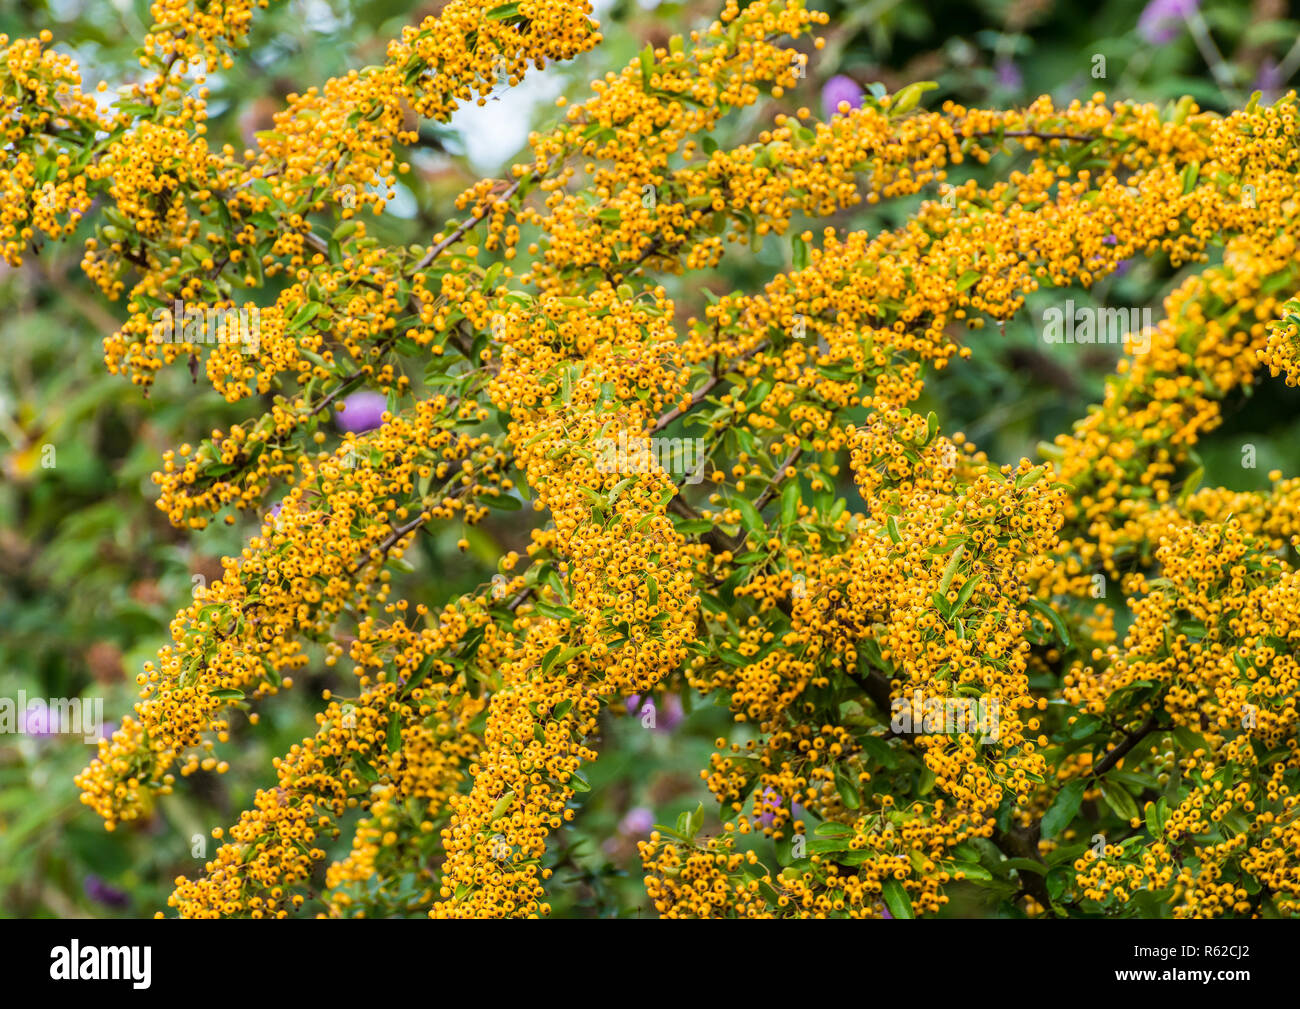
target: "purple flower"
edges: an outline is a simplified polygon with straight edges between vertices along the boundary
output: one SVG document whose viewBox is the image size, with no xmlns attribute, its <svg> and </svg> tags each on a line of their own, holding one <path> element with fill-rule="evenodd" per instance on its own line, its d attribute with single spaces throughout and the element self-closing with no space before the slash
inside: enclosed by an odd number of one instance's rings
<svg viewBox="0 0 1300 1009">
<path fill-rule="evenodd" d="M 381 426 L 383 415 L 387 408 L 387 400 L 384 395 L 371 391 L 360 391 L 349 396 L 343 400 L 342 408 L 335 416 L 336 425 L 345 432 L 360 433 L 372 430 Z"/>
<path fill-rule="evenodd" d="M 625 835 L 634 836 L 642 836 L 648 834 L 654 825 L 654 816 L 652 811 L 645 807 L 634 807 L 623 817 L 618 826 L 619 832 Z"/>
<path fill-rule="evenodd" d="M 1113 234 L 1109 234 L 1102 239 L 1103 244 L 1110 246 L 1114 246 L 1118 244 L 1118 240 L 1117 236 Z"/>
<path fill-rule="evenodd" d="M 1276 97 L 1281 90 L 1285 82 L 1281 75 L 1279 65 L 1269 57 L 1261 64 L 1252 89 L 1262 92 L 1261 97 L 1267 104 Z"/>
<path fill-rule="evenodd" d="M 33 736 L 47 736 L 54 735 L 56 731 L 52 723 L 49 710 L 43 700 L 30 703 L 24 714 L 24 733 Z"/>
<path fill-rule="evenodd" d="M 120 909 L 128 906 L 129 900 L 126 893 L 112 886 L 94 874 L 90 874 L 85 877 L 84 888 L 86 895 L 93 901 L 108 907 Z"/>
<path fill-rule="evenodd" d="M 629 713 L 644 719 L 649 714 L 653 720 L 649 727 L 658 732 L 666 733 L 671 732 L 685 719 L 681 698 L 674 694 L 665 695 L 658 707 L 652 698 L 646 698 L 642 704 L 642 695 L 636 694 L 627 699 L 626 708 Z"/>
<path fill-rule="evenodd" d="M 997 61 L 995 68 L 997 83 L 1004 89 L 1016 91 L 1022 87 L 1023 78 L 1019 69 L 1013 61 L 1004 58 Z"/>
<path fill-rule="evenodd" d="M 771 788 L 765 786 L 755 802 L 756 809 L 759 813 L 758 820 L 765 827 L 770 827 L 774 824 L 776 813 L 784 807 L 784 799 L 780 794 Z"/>
<path fill-rule="evenodd" d="M 853 79 L 845 75 L 835 75 L 825 83 L 822 93 L 822 102 L 825 119 L 830 119 L 838 110 L 841 103 L 847 103 L 850 109 L 861 108 L 864 89 Z"/>
<path fill-rule="evenodd" d="M 756 797 L 755 809 L 758 814 L 758 822 L 765 827 L 770 827 L 774 825 L 777 813 L 786 809 L 786 801 L 780 793 L 766 785 Z M 805 809 L 798 802 L 789 805 L 789 820 L 794 821 L 800 819 Z"/>
<path fill-rule="evenodd" d="M 660 714 L 656 730 L 667 733 L 672 731 L 683 721 L 685 717 L 681 700 L 677 694 L 669 694 L 664 697 L 661 706 Z"/>
<path fill-rule="evenodd" d="M 1199 0 L 1151 0 L 1141 14 L 1137 28 L 1139 34 L 1149 44 L 1160 45 L 1171 42 L 1181 33 L 1186 19 L 1197 12 Z"/>
</svg>

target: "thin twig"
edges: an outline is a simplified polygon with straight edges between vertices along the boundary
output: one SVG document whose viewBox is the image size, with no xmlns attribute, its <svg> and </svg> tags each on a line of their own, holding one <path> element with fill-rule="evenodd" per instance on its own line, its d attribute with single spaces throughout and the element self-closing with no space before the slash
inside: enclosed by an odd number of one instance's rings
<svg viewBox="0 0 1300 1009">
<path fill-rule="evenodd" d="M 428 266 L 447 248 L 454 244 L 469 230 L 481 222 L 496 204 L 510 199 L 518 190 L 524 181 L 534 173 L 527 173 L 517 179 L 493 201 L 484 205 L 478 212 L 460 225 L 449 235 L 429 249 L 415 266 L 417 272 Z"/>
</svg>

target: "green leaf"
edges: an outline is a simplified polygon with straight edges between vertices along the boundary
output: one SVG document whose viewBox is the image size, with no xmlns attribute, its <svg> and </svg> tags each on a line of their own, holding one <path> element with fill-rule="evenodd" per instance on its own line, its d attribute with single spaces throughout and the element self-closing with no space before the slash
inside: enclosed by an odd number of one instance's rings
<svg viewBox="0 0 1300 1009">
<path fill-rule="evenodd" d="M 964 582 L 962 587 L 959 591 L 957 600 L 953 608 L 953 613 L 955 614 L 961 611 L 970 598 L 982 577 L 982 573 L 975 575 Z"/>
<path fill-rule="evenodd" d="M 692 841 L 701 828 L 703 821 L 703 806 L 700 802 L 693 812 L 682 812 L 678 817 L 676 823 L 676 833 L 686 841 Z"/>
<path fill-rule="evenodd" d="M 905 113 L 916 107 L 923 94 L 938 87 L 937 82 L 927 81 L 920 81 L 906 86 L 895 94 L 891 107 L 891 111 L 900 114 Z"/>
<path fill-rule="evenodd" d="M 1046 619 L 1054 629 L 1063 648 L 1067 649 L 1071 647 L 1071 641 L 1068 631 L 1057 612 L 1051 607 L 1037 598 L 1029 598 L 1029 605 Z"/>
<path fill-rule="evenodd" d="M 616 502 L 624 490 L 636 483 L 638 478 L 633 476 L 625 478 L 617 483 L 609 492 L 608 499 L 611 503 Z M 705 525 L 710 526 L 710 522 Z"/>
<path fill-rule="evenodd" d="M 760 514 L 755 507 L 753 503 L 745 497 L 735 499 L 736 506 L 742 515 L 742 523 L 746 529 L 761 540 L 765 538 L 766 527 Z"/>
<path fill-rule="evenodd" d="M 940 594 L 946 596 L 965 551 L 965 543 L 958 546 L 947 563 L 942 575 L 938 590 Z"/>
<path fill-rule="evenodd" d="M 222 700 L 238 700 L 244 698 L 245 695 L 243 691 L 235 688 L 222 688 L 209 691 L 209 696 Z"/>
<path fill-rule="evenodd" d="M 519 499 L 502 494 L 484 496 L 481 500 L 488 507 L 500 510 L 513 511 L 522 509 L 522 503 Z"/>
<path fill-rule="evenodd" d="M 1041 875 L 1046 874 L 1048 867 L 1043 863 L 1031 858 L 1010 858 L 1001 863 L 1003 867 L 1009 870 L 1014 869 L 1021 871 L 1029 871 Z"/>
<path fill-rule="evenodd" d="M 288 328 L 291 332 L 305 325 L 315 317 L 319 313 L 321 306 L 317 303 L 312 302 L 306 305 L 297 312 L 291 321 Z"/>
<path fill-rule="evenodd" d="M 883 883 L 882 892 L 884 901 L 892 916 L 897 919 L 914 919 L 914 915 L 910 899 L 900 881 L 890 878 Z"/>
<path fill-rule="evenodd" d="M 1157 804 L 1153 802 L 1146 802 L 1144 810 L 1145 823 L 1148 829 L 1153 838 L 1158 838 L 1163 832 L 1163 825 Z"/>
<path fill-rule="evenodd" d="M 1044 857 L 1048 867 L 1059 865 L 1068 861 L 1072 861 L 1089 849 L 1089 844 L 1082 842 L 1061 846 Z"/>
<path fill-rule="evenodd" d="M 542 671 L 544 674 L 548 672 L 561 652 L 561 646 L 555 645 L 544 654 L 541 666 Z"/>
<path fill-rule="evenodd" d="M 814 839 L 808 842 L 808 851 L 812 854 L 824 854 L 848 851 L 849 839 L 844 837 L 835 837 L 827 839 Z"/>
<path fill-rule="evenodd" d="M 798 507 L 801 501 L 800 487 L 797 479 L 791 479 L 782 492 L 781 506 L 782 522 L 783 526 L 791 526 L 798 520 Z"/>
<path fill-rule="evenodd" d="M 394 710 L 391 714 L 387 731 L 387 748 L 389 753 L 396 753 L 401 747 L 400 715 L 398 711 Z"/>
<path fill-rule="evenodd" d="M 270 661 L 264 658 L 262 662 L 263 667 L 269 682 L 278 687 L 283 684 L 282 676 Z"/>
<path fill-rule="evenodd" d="M 801 271 L 807 268 L 808 262 L 808 248 L 806 242 L 799 236 L 795 236 L 792 240 L 792 266 L 794 271 Z"/>
<path fill-rule="evenodd" d="M 543 673 L 547 672 L 551 668 L 556 665 L 562 666 L 588 649 L 589 645 L 571 647 L 559 652 L 559 646 L 554 646 L 543 658 Z M 549 666 L 546 661 L 547 656 L 552 658 Z M 552 652 L 558 653 L 552 657 Z"/>
<path fill-rule="evenodd" d="M 572 608 L 563 606 L 557 606 L 553 604 L 542 601 L 538 601 L 534 603 L 536 611 L 544 616 L 557 620 L 569 619 L 571 620 L 575 618 L 577 614 Z"/>
<path fill-rule="evenodd" d="M 955 862 L 947 867 L 950 872 L 960 871 L 964 873 L 967 881 L 991 881 L 993 877 L 989 870 L 979 864 L 971 862 Z"/>
<path fill-rule="evenodd" d="M 895 769 L 898 765 L 898 761 L 893 749 L 886 740 L 873 736 L 864 736 L 859 741 L 860 747 L 885 769 Z"/>
<path fill-rule="evenodd" d="M 856 786 L 842 773 L 837 771 L 835 775 L 835 781 L 838 793 L 846 808 L 853 810 L 860 808 L 861 800 Z"/>
<path fill-rule="evenodd" d="M 1041 836 L 1046 840 L 1058 835 L 1072 822 L 1080 807 L 1086 784 L 1084 780 L 1080 779 L 1067 783 L 1058 794 L 1052 804 L 1044 815 L 1041 822 Z"/>
<path fill-rule="evenodd" d="M 1204 467 L 1200 466 L 1188 475 L 1180 492 L 1177 499 L 1177 503 L 1181 506 L 1185 505 L 1187 501 L 1196 491 L 1201 483 L 1204 476 Z"/>
<path fill-rule="evenodd" d="M 355 765 L 355 771 L 358 777 L 368 784 L 373 784 L 379 780 L 379 773 L 369 761 L 363 759 L 357 761 Z"/>
<path fill-rule="evenodd" d="M 1209 751 L 1210 747 L 1204 737 L 1182 725 L 1176 725 L 1172 730 L 1176 740 L 1189 752 L 1198 749 Z"/>
<path fill-rule="evenodd" d="M 510 790 L 500 797 L 493 809 L 487 821 L 491 823 L 501 818 L 514 802 L 515 796 L 514 790 Z"/>
<path fill-rule="evenodd" d="M 1123 820 L 1128 821 L 1138 817 L 1138 809 L 1132 795 L 1122 785 L 1102 781 L 1100 785 L 1103 798 L 1112 811 Z"/>
</svg>

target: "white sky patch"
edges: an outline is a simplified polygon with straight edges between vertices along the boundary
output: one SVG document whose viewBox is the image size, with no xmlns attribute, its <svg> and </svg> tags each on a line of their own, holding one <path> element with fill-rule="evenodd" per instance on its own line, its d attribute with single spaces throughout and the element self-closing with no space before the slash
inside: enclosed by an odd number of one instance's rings
<svg viewBox="0 0 1300 1009">
<path fill-rule="evenodd" d="M 467 157 L 474 171 L 483 175 L 499 175 L 514 161 L 525 145 L 540 106 L 553 103 L 564 90 L 565 73 L 553 74 L 550 66 L 541 73 L 532 68 L 520 84 L 512 88 L 499 87 L 482 107 L 473 102 L 461 106 L 453 116 L 450 124 L 458 133 L 464 145 Z M 603 13 L 613 5 L 614 0 L 593 0 L 593 19 L 599 21 Z M 642 5 L 648 9 L 658 6 L 661 0 L 641 0 Z"/>
<path fill-rule="evenodd" d="M 388 201 L 385 207 L 385 213 L 404 219 L 412 219 L 417 215 L 419 208 L 417 201 L 410 189 L 399 182 L 392 191 L 392 197 Z"/>
<path fill-rule="evenodd" d="M 82 12 L 83 4 L 80 0 L 49 0 L 48 6 L 55 20 L 62 22 L 67 22 L 72 20 Z"/>
<path fill-rule="evenodd" d="M 295 6 L 302 16 L 302 22 L 305 27 L 320 34 L 330 34 L 342 28 L 351 19 L 346 19 L 337 15 L 325 0 L 297 0 Z"/>
<path fill-rule="evenodd" d="M 465 147 L 466 154 L 475 172 L 485 175 L 499 174 L 526 143 L 538 106 L 557 99 L 562 89 L 562 83 L 548 74 L 533 70 L 515 88 L 498 87 L 482 107 L 474 103 L 463 104 L 453 116 L 450 124 L 459 135 Z"/>
</svg>

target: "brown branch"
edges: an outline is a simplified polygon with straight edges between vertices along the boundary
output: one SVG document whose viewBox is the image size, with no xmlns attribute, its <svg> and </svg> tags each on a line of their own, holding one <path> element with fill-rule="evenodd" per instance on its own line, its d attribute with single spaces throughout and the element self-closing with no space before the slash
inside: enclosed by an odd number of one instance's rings
<svg viewBox="0 0 1300 1009">
<path fill-rule="evenodd" d="M 999 848 L 1015 857 L 1028 859 L 1044 864 L 1041 856 L 1038 851 L 1038 842 L 1040 835 L 1040 823 L 1036 822 L 1028 828 L 1003 831 L 995 827 L 991 840 Z M 1031 897 L 1045 909 L 1049 909 L 1053 902 L 1046 888 L 1045 874 L 1037 873 L 1031 870 L 1018 870 L 1023 893 Z"/>
<path fill-rule="evenodd" d="M 799 445 L 782 462 L 777 469 L 767 487 L 755 502 L 755 509 L 761 511 L 776 495 L 778 488 L 784 480 L 786 472 L 801 456 L 803 449 Z"/>
<path fill-rule="evenodd" d="M 867 696 L 883 714 L 888 715 L 892 709 L 892 690 L 890 680 L 878 670 L 872 669 L 866 674 L 851 670 L 846 670 L 848 676 Z M 905 738 L 905 734 L 895 732 L 891 723 L 888 735 L 897 738 Z"/>
<path fill-rule="evenodd" d="M 1038 851 L 1038 842 L 1041 836 L 1041 818 L 1024 828 L 1013 828 L 1007 831 L 995 829 L 992 840 L 995 845 L 1017 857 L 1028 858 L 1043 864 L 1043 860 Z M 1110 770 L 1157 727 L 1157 712 L 1152 712 L 1142 724 L 1133 730 L 1092 769 L 1088 780 L 1098 778 Z M 1045 885 L 1045 876 L 1031 871 L 1020 872 L 1023 893 L 1033 897 L 1043 908 L 1049 908 L 1052 902 Z"/>
<path fill-rule="evenodd" d="M 1090 773 L 1090 778 L 1099 778 L 1110 770 L 1127 754 L 1133 749 L 1157 727 L 1157 713 L 1153 711 L 1138 728 L 1126 734 L 1125 738 L 1113 749 L 1108 752 L 1104 758 L 1093 767 Z"/>
<path fill-rule="evenodd" d="M 422 511 L 416 517 L 399 527 L 395 527 L 385 539 L 368 551 L 365 560 L 356 564 L 347 571 L 349 578 L 371 563 L 382 563 L 393 546 L 405 536 L 417 530 L 432 517 L 426 512 Z"/>
<path fill-rule="evenodd" d="M 496 204 L 510 199 L 518 190 L 524 181 L 535 173 L 527 173 L 517 179 L 495 200 L 485 205 L 477 212 L 460 225 L 449 235 L 429 249 L 415 266 L 417 272 L 428 266 L 446 249 L 457 242 L 468 231 L 479 224 Z"/>
<path fill-rule="evenodd" d="M 730 362 L 725 369 L 715 367 L 714 372 L 704 385 L 692 393 L 690 403 L 685 409 L 675 408 L 660 416 L 650 428 L 647 434 L 654 434 L 663 429 L 693 409 L 708 396 L 710 392 L 719 385 L 726 374 L 768 347 L 768 342 L 764 340 L 749 350 L 744 352 Z"/>
<path fill-rule="evenodd" d="M 1067 133 L 1058 133 L 1042 132 L 1031 130 L 1017 130 L 1015 131 L 1005 131 L 1000 134 L 996 131 L 979 131 L 971 134 L 972 137 L 985 138 L 1001 138 L 1049 140 L 1083 142 L 1088 142 L 1099 138 Z"/>
</svg>

